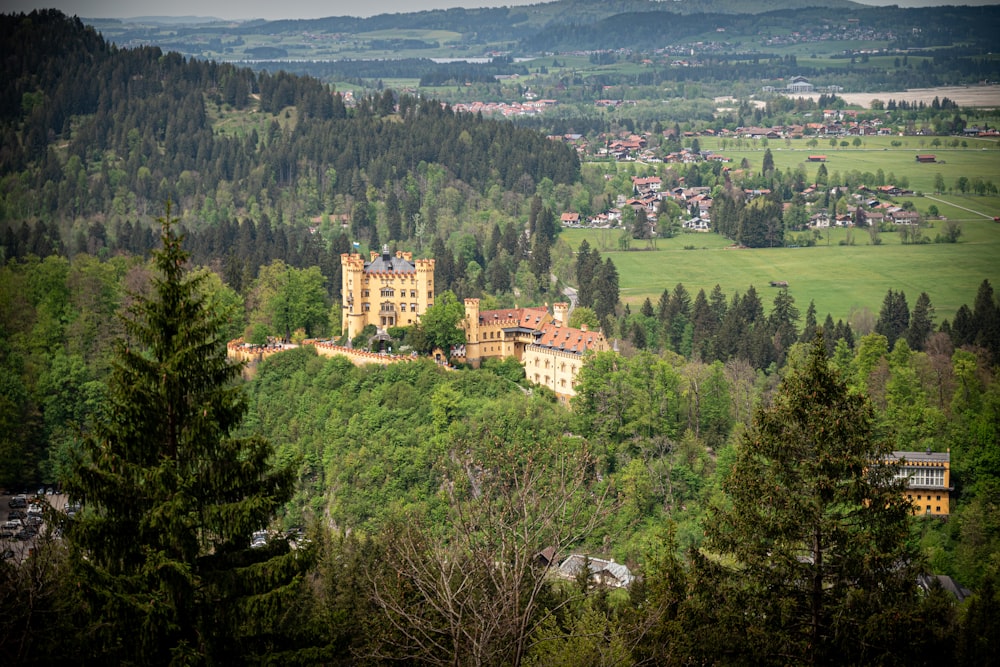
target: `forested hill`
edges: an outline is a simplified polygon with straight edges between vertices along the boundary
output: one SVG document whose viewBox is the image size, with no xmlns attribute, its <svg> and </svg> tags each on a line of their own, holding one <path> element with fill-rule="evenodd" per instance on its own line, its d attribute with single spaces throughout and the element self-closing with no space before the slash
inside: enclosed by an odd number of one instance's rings
<svg viewBox="0 0 1000 667">
<path fill-rule="evenodd" d="M 98 216 L 156 213 L 170 199 L 186 211 L 212 204 L 203 219 L 265 213 L 286 221 L 330 212 L 337 197 L 346 211 L 352 202 L 365 201 L 372 188 L 380 195 L 430 164 L 442 168 L 446 182 L 481 193 L 496 185 L 506 191 L 518 185 L 528 193 L 544 177 L 557 184 L 577 181 L 580 164 L 575 152 L 532 131 L 470 115 L 457 115 L 434 101 L 385 94 L 360 99 L 352 106 L 315 79 L 284 74 L 257 73 L 226 64 L 189 60 L 155 47 L 120 49 L 109 45 L 79 21 L 54 10 L 0 16 L 0 169 L 3 195 L 0 205 L 0 222 L 36 218 L 57 223 Z M 418 182 L 399 194 L 405 209 L 426 194 Z M 360 218 L 357 231 L 363 234 L 366 220 Z"/>
<path fill-rule="evenodd" d="M 453 8 L 376 15 L 368 17 L 334 16 L 320 18 L 250 22 L 233 30 L 232 34 L 270 34 L 291 31 L 363 33 L 400 29 L 417 30 L 445 30 L 462 34 L 464 39 L 477 42 L 490 42 L 498 40 L 514 41 L 551 27 L 568 24 L 590 25 L 616 15 L 655 11 L 670 16 L 711 13 L 726 14 L 752 14 L 774 11 L 790 12 L 821 3 L 798 0 L 687 0 L 664 2 L 653 0 L 557 0 L 552 2 L 507 7 Z M 832 0 L 821 4 L 825 9 L 858 10 L 866 6 L 849 0 Z M 188 34 L 215 29 L 182 25 L 177 34 Z"/>
<path fill-rule="evenodd" d="M 613 49 L 618 48 L 649 49 L 713 34 L 721 40 L 742 36 L 781 34 L 811 28 L 819 30 L 833 18 L 829 6 L 790 10 L 783 9 L 761 13 L 730 13 L 717 9 L 705 9 L 706 13 L 678 15 L 651 10 L 615 14 L 593 22 L 566 22 L 552 26 L 523 41 L 521 45 L 525 52 L 561 51 L 581 48 L 596 49 Z M 916 9 L 891 7 L 858 7 L 851 10 L 850 17 L 867 27 L 888 32 L 902 49 L 958 43 L 988 49 L 995 44 L 1000 25 L 1000 7 L 935 7 Z"/>
</svg>

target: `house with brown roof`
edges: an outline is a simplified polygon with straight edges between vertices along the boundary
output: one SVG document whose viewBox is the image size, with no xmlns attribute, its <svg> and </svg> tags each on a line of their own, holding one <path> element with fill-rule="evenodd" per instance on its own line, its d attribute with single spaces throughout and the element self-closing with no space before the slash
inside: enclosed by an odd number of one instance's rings
<svg viewBox="0 0 1000 667">
<path fill-rule="evenodd" d="M 633 191 L 634 193 L 639 195 L 654 192 L 659 192 L 662 186 L 662 180 L 658 177 L 655 176 L 651 177 L 632 177 Z"/>
</svg>

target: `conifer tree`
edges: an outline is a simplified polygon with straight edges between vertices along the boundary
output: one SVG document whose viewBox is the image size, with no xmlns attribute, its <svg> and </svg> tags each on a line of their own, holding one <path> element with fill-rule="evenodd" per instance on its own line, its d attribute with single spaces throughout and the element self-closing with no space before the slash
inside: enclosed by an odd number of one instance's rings
<svg viewBox="0 0 1000 667">
<path fill-rule="evenodd" d="M 908 505 L 894 467 L 883 463 L 890 447 L 876 435 L 873 408 L 867 397 L 851 391 L 828 362 L 823 336 L 817 336 L 807 359 L 784 380 L 772 405 L 759 411 L 739 446 L 736 462 L 723 485 L 728 501 L 715 507 L 706 529 L 707 547 L 723 555 L 723 575 L 733 587 L 727 623 L 745 657 L 752 654 L 754 664 L 883 664 L 915 601 L 915 555 L 907 542 Z"/>
<path fill-rule="evenodd" d="M 912 350 L 922 351 L 928 338 L 934 330 L 933 324 L 934 310 L 927 292 L 922 292 L 919 296 L 913 310 L 906 336 L 907 343 Z"/>
<path fill-rule="evenodd" d="M 155 276 L 148 294 L 136 295 L 124 318 L 125 338 L 118 342 L 104 407 L 94 424 L 65 489 L 84 506 L 69 530 L 75 576 L 86 606 L 85 651 L 99 662 L 157 664 L 243 661 L 252 653 L 272 652 L 277 613 L 294 584 L 304 552 L 292 552 L 285 541 L 276 539 L 263 549 L 250 549 L 251 533 L 267 527 L 277 510 L 290 496 L 293 479 L 290 468 L 274 468 L 272 446 L 263 438 L 234 435 L 248 407 L 239 384 L 240 367 L 227 359 L 220 315 L 209 310 L 199 290 L 203 274 L 185 275 L 187 256 L 168 209 L 161 221 L 163 248 L 154 253 Z"/>
<path fill-rule="evenodd" d="M 811 300 L 806 312 L 804 326 L 799 338 L 800 342 L 807 343 L 811 342 L 815 337 L 818 326 L 816 315 L 816 309 L 814 300 Z"/>
<path fill-rule="evenodd" d="M 891 288 L 886 295 L 875 325 L 875 332 L 884 335 L 888 339 L 889 347 L 891 350 L 897 339 L 905 335 L 909 327 L 910 314 L 905 295 L 903 291 L 895 292 Z"/>
</svg>

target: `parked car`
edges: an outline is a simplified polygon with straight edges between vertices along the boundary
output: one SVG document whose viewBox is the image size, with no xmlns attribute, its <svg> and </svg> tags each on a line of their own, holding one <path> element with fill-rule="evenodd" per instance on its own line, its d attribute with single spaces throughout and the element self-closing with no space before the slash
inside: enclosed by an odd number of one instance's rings
<svg viewBox="0 0 1000 667">
<path fill-rule="evenodd" d="M 15 535 L 15 539 L 25 541 L 33 538 L 38 535 L 38 530 L 37 526 L 29 525 L 24 527 Z"/>
<path fill-rule="evenodd" d="M 0 537 L 9 537 L 14 536 L 17 532 L 23 528 L 23 522 L 19 519 L 9 519 L 0 526 Z"/>
<path fill-rule="evenodd" d="M 27 507 L 27 498 L 26 494 L 17 494 L 9 500 L 8 505 L 12 508 L 23 508 Z"/>
</svg>

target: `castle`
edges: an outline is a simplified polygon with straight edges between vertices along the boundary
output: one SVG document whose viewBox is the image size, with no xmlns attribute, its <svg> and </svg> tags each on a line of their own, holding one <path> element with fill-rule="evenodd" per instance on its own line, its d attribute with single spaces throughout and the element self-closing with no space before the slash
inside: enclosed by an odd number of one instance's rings
<svg viewBox="0 0 1000 667">
<path fill-rule="evenodd" d="M 567 326 L 569 305 L 565 303 L 555 303 L 551 315 L 546 307 L 513 308 L 485 311 L 479 311 L 479 299 L 465 299 L 465 317 L 462 324 L 466 335 L 464 360 L 474 367 L 479 367 L 484 359 L 514 357 L 524 365 L 527 379 L 535 384 L 548 387 L 565 403 L 575 395 L 575 379 L 583 363 L 583 356 L 588 351 L 604 351 L 610 348 L 601 331 L 590 331 L 585 327 L 578 329 Z"/>
<path fill-rule="evenodd" d="M 546 307 L 515 308 L 486 311 L 479 311 L 479 299 L 465 299 L 465 317 L 461 325 L 466 335 L 465 349 L 451 356 L 478 368 L 484 359 L 513 357 L 524 365 L 528 381 L 551 388 L 565 403 L 575 394 L 574 385 L 586 351 L 605 351 L 610 347 L 601 332 L 567 327 L 569 304 L 556 302 L 551 315 Z M 397 251 L 393 256 L 385 245 L 382 252 L 371 251 L 369 262 L 357 253 L 341 255 L 342 275 L 342 331 L 350 338 L 355 338 L 369 323 L 380 329 L 414 325 L 434 302 L 434 259 L 413 259 L 410 252 Z"/>
<path fill-rule="evenodd" d="M 371 251 L 368 263 L 357 253 L 341 255 L 342 277 L 342 331 L 350 338 L 355 338 L 369 323 L 381 329 L 397 326 L 409 326 L 418 322 L 419 318 L 434 303 L 434 259 L 413 259 L 410 252 L 397 251 L 393 257 L 385 245 L 381 252 Z"/>
</svg>

